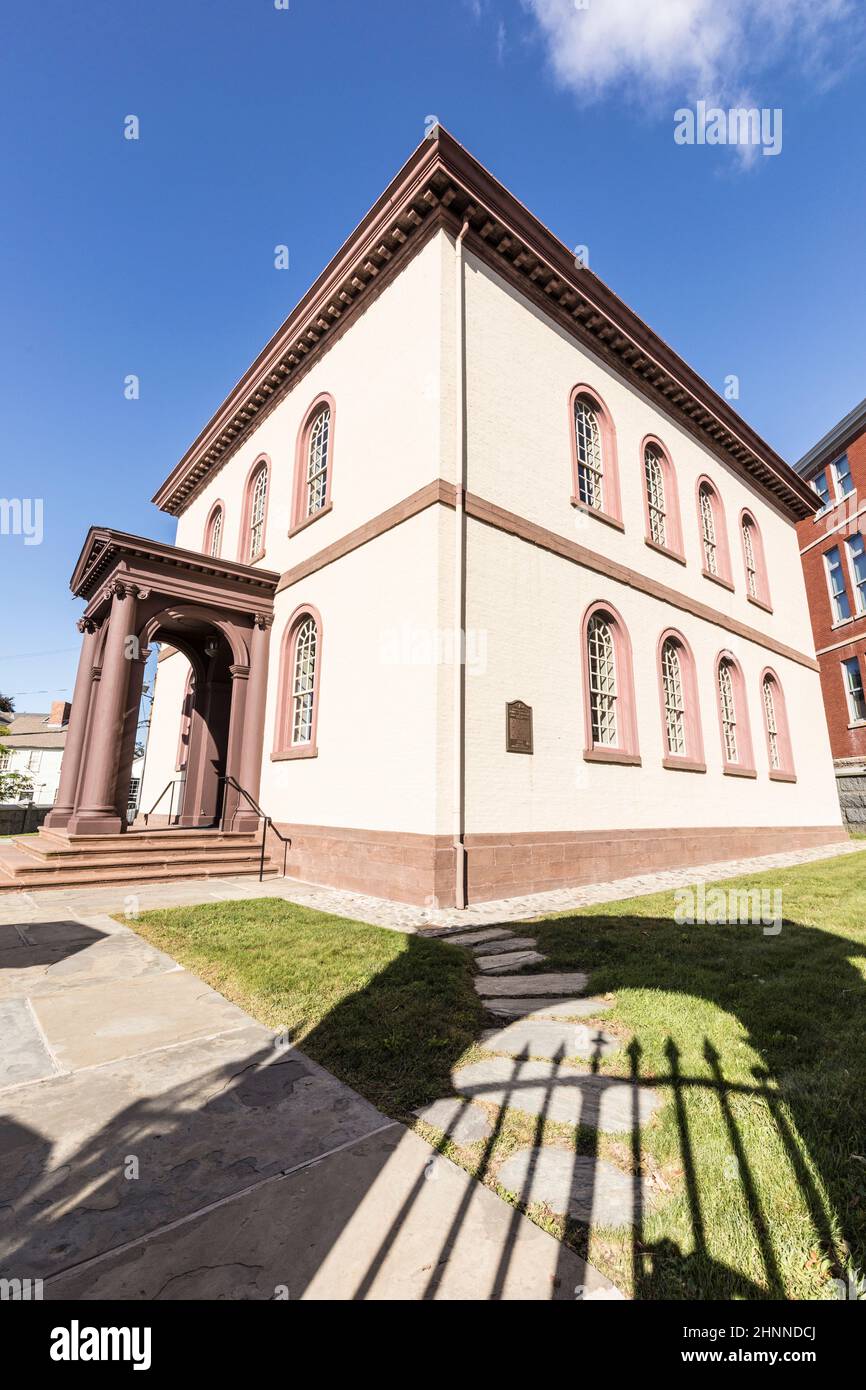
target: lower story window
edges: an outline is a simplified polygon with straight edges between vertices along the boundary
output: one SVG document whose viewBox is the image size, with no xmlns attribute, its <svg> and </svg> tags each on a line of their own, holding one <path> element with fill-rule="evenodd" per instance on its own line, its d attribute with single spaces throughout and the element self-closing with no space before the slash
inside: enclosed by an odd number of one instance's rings
<svg viewBox="0 0 866 1390">
<path fill-rule="evenodd" d="M 312 737 L 313 715 L 314 709 L 317 635 L 315 620 L 310 616 L 303 621 L 297 633 L 294 652 L 294 667 L 292 675 L 291 740 L 292 746 L 310 743 Z"/>
<path fill-rule="evenodd" d="M 850 716 L 852 722 L 866 721 L 866 698 L 864 690 L 859 658 L 855 656 L 842 663 Z"/>
</svg>

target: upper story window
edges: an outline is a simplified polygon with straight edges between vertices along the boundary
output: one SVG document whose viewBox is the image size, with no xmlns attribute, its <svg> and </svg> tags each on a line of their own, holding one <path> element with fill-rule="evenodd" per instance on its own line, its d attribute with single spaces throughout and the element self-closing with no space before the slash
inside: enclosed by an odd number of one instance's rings
<svg viewBox="0 0 866 1390">
<path fill-rule="evenodd" d="M 658 652 L 665 766 L 681 767 L 686 766 L 693 771 L 704 771 L 703 752 L 695 668 L 690 648 L 680 633 L 669 629 L 660 638 Z"/>
<path fill-rule="evenodd" d="M 770 608 L 769 585 L 764 554 L 763 542 L 760 530 L 752 513 L 744 509 L 740 514 L 740 522 L 747 595 L 752 601 L 765 607 Z"/>
<path fill-rule="evenodd" d="M 314 402 L 306 416 L 298 437 L 296 453 L 295 484 L 292 512 L 292 531 L 330 510 L 332 464 L 335 408 L 332 396 L 322 395 Z"/>
<path fill-rule="evenodd" d="M 722 653 L 717 659 L 716 671 L 717 691 L 724 771 L 734 775 L 755 776 L 754 761 L 746 698 L 745 686 L 740 666 L 731 653 Z"/>
<path fill-rule="evenodd" d="M 4 747 L 0 749 L 0 772 L 8 769 L 11 759 L 11 750 Z"/>
<path fill-rule="evenodd" d="M 604 466 L 600 426 L 596 409 L 585 399 L 577 399 L 575 403 L 575 433 L 578 467 L 578 496 L 580 501 L 591 508 L 603 510 L 604 496 Z"/>
<path fill-rule="evenodd" d="M 714 485 L 707 477 L 698 480 L 697 496 L 703 561 L 703 574 L 732 589 L 730 560 L 724 514 L 720 497 Z"/>
<path fill-rule="evenodd" d="M 30 750 L 28 753 L 26 766 L 29 771 L 38 772 L 41 768 L 43 755 L 42 750 Z"/>
<path fill-rule="evenodd" d="M 846 587 L 840 552 L 838 547 L 833 547 L 826 552 L 824 556 L 834 622 L 839 622 L 851 617 L 851 609 Z"/>
<path fill-rule="evenodd" d="M 859 658 L 855 656 L 842 662 L 842 667 L 851 723 L 856 722 L 866 721 L 866 698 L 864 690 Z"/>
<path fill-rule="evenodd" d="M 312 608 L 305 606 L 296 611 L 287 625 L 282 647 L 275 735 L 274 758 L 312 757 L 317 755 L 316 736 L 318 709 L 319 672 L 321 654 L 321 623 L 318 613 Z"/>
<path fill-rule="evenodd" d="M 841 500 L 852 492 L 854 488 L 848 456 L 844 453 L 832 466 L 835 482 L 837 500 Z"/>
<path fill-rule="evenodd" d="M 218 558 L 221 554 L 224 518 L 224 510 L 221 503 L 216 503 L 212 509 L 206 522 L 204 549 L 205 554 L 212 558 Z"/>
<path fill-rule="evenodd" d="M 847 549 L 850 568 L 853 584 L 853 589 L 856 613 L 863 614 L 866 610 L 866 547 L 864 547 L 864 538 L 860 532 L 845 542 Z"/>
<path fill-rule="evenodd" d="M 818 496 L 821 502 L 821 511 L 825 510 L 830 507 L 831 503 L 830 489 L 826 470 L 821 470 L 812 480 L 812 485 Z"/>
<path fill-rule="evenodd" d="M 630 641 L 622 620 L 613 608 L 605 604 L 594 604 L 585 613 L 582 627 L 584 652 L 585 758 L 639 764 Z"/>
<path fill-rule="evenodd" d="M 245 487 L 238 559 L 243 563 L 253 563 L 265 554 L 267 509 L 269 485 L 270 461 L 265 455 L 255 461 L 248 475 Z"/>
<path fill-rule="evenodd" d="M 576 386 L 571 393 L 570 409 L 573 485 L 572 504 L 591 512 L 622 529 L 622 522 L 615 434 L 611 417 L 598 394 L 587 386 Z"/>
<path fill-rule="evenodd" d="M 657 545 L 665 546 L 667 535 L 665 486 L 661 460 L 659 453 L 652 445 L 647 445 L 644 451 L 644 459 L 647 505 L 650 537 Z"/>
</svg>

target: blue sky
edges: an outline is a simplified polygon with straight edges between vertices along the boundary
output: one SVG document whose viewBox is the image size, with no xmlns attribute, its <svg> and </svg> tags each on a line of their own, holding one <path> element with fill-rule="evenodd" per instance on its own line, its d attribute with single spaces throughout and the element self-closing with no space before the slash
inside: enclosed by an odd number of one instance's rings
<svg viewBox="0 0 866 1390">
<path fill-rule="evenodd" d="M 170 541 L 175 526 L 148 499 L 227 392 L 424 134 L 424 119 L 432 113 L 569 245 L 587 244 L 592 268 L 719 390 L 732 372 L 740 378 L 739 410 L 785 457 L 794 460 L 866 393 L 864 366 L 864 6 L 845 0 L 590 0 L 585 7 L 568 0 L 294 0 L 278 10 L 272 0 L 96 0 L 74 7 L 55 3 L 6 7 L 0 108 L 3 463 L 0 496 L 44 499 L 43 544 L 0 534 L 0 691 L 15 694 L 19 709 L 43 709 L 72 689 L 79 644 L 67 582 L 88 526 L 95 522 Z M 674 110 L 700 98 L 783 109 L 783 147 L 776 157 L 673 142 Z M 290 270 L 274 270 L 274 246 L 289 246 Z M 140 140 L 123 139 L 124 117 L 139 116 Z M 140 399 L 124 399 L 124 378 L 140 378 Z"/>
</svg>

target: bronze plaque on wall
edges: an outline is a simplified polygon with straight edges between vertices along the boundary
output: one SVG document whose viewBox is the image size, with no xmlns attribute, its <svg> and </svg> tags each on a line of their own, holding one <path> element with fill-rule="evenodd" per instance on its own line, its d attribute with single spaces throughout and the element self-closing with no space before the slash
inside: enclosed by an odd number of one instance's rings
<svg viewBox="0 0 866 1390">
<path fill-rule="evenodd" d="M 506 703 L 506 748 L 508 752 L 529 754 L 533 753 L 532 708 L 523 702 L 518 700 Z"/>
</svg>

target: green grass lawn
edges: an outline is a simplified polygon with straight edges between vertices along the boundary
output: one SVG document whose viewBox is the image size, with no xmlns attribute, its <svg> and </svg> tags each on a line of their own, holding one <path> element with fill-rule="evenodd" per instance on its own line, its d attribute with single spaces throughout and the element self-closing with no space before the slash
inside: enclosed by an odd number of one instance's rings
<svg viewBox="0 0 866 1390">
<path fill-rule="evenodd" d="M 821 1298 L 834 1296 L 834 1280 L 849 1270 L 866 1275 L 866 859 L 859 854 L 720 886 L 781 888 L 784 924 L 778 935 L 766 935 L 760 925 L 677 925 L 673 893 L 641 898 L 531 922 L 531 931 L 550 960 L 539 969 L 588 969 L 590 993 L 611 993 L 616 1006 L 603 1020 L 627 1045 L 599 1066 L 605 1073 L 629 1075 L 633 1069 L 661 1091 L 667 1103 L 635 1143 L 629 1138 L 547 1124 L 544 1141 L 602 1156 L 648 1179 L 655 1198 L 636 1232 L 567 1224 L 542 1207 L 530 1207 L 529 1216 L 585 1254 L 625 1290 L 645 1298 Z M 476 1042 L 489 1022 L 474 994 L 470 953 L 452 946 L 328 916 L 275 899 L 148 913 L 136 929 L 269 1026 L 289 1030 L 300 1047 L 395 1118 L 410 1120 L 413 1108 L 449 1093 L 449 1072 L 460 1061 L 485 1055 Z M 493 1188 L 501 1162 L 517 1147 L 539 1140 L 535 1121 L 508 1110 L 491 1143 L 459 1148 L 422 1126 L 422 1132 Z"/>
</svg>

